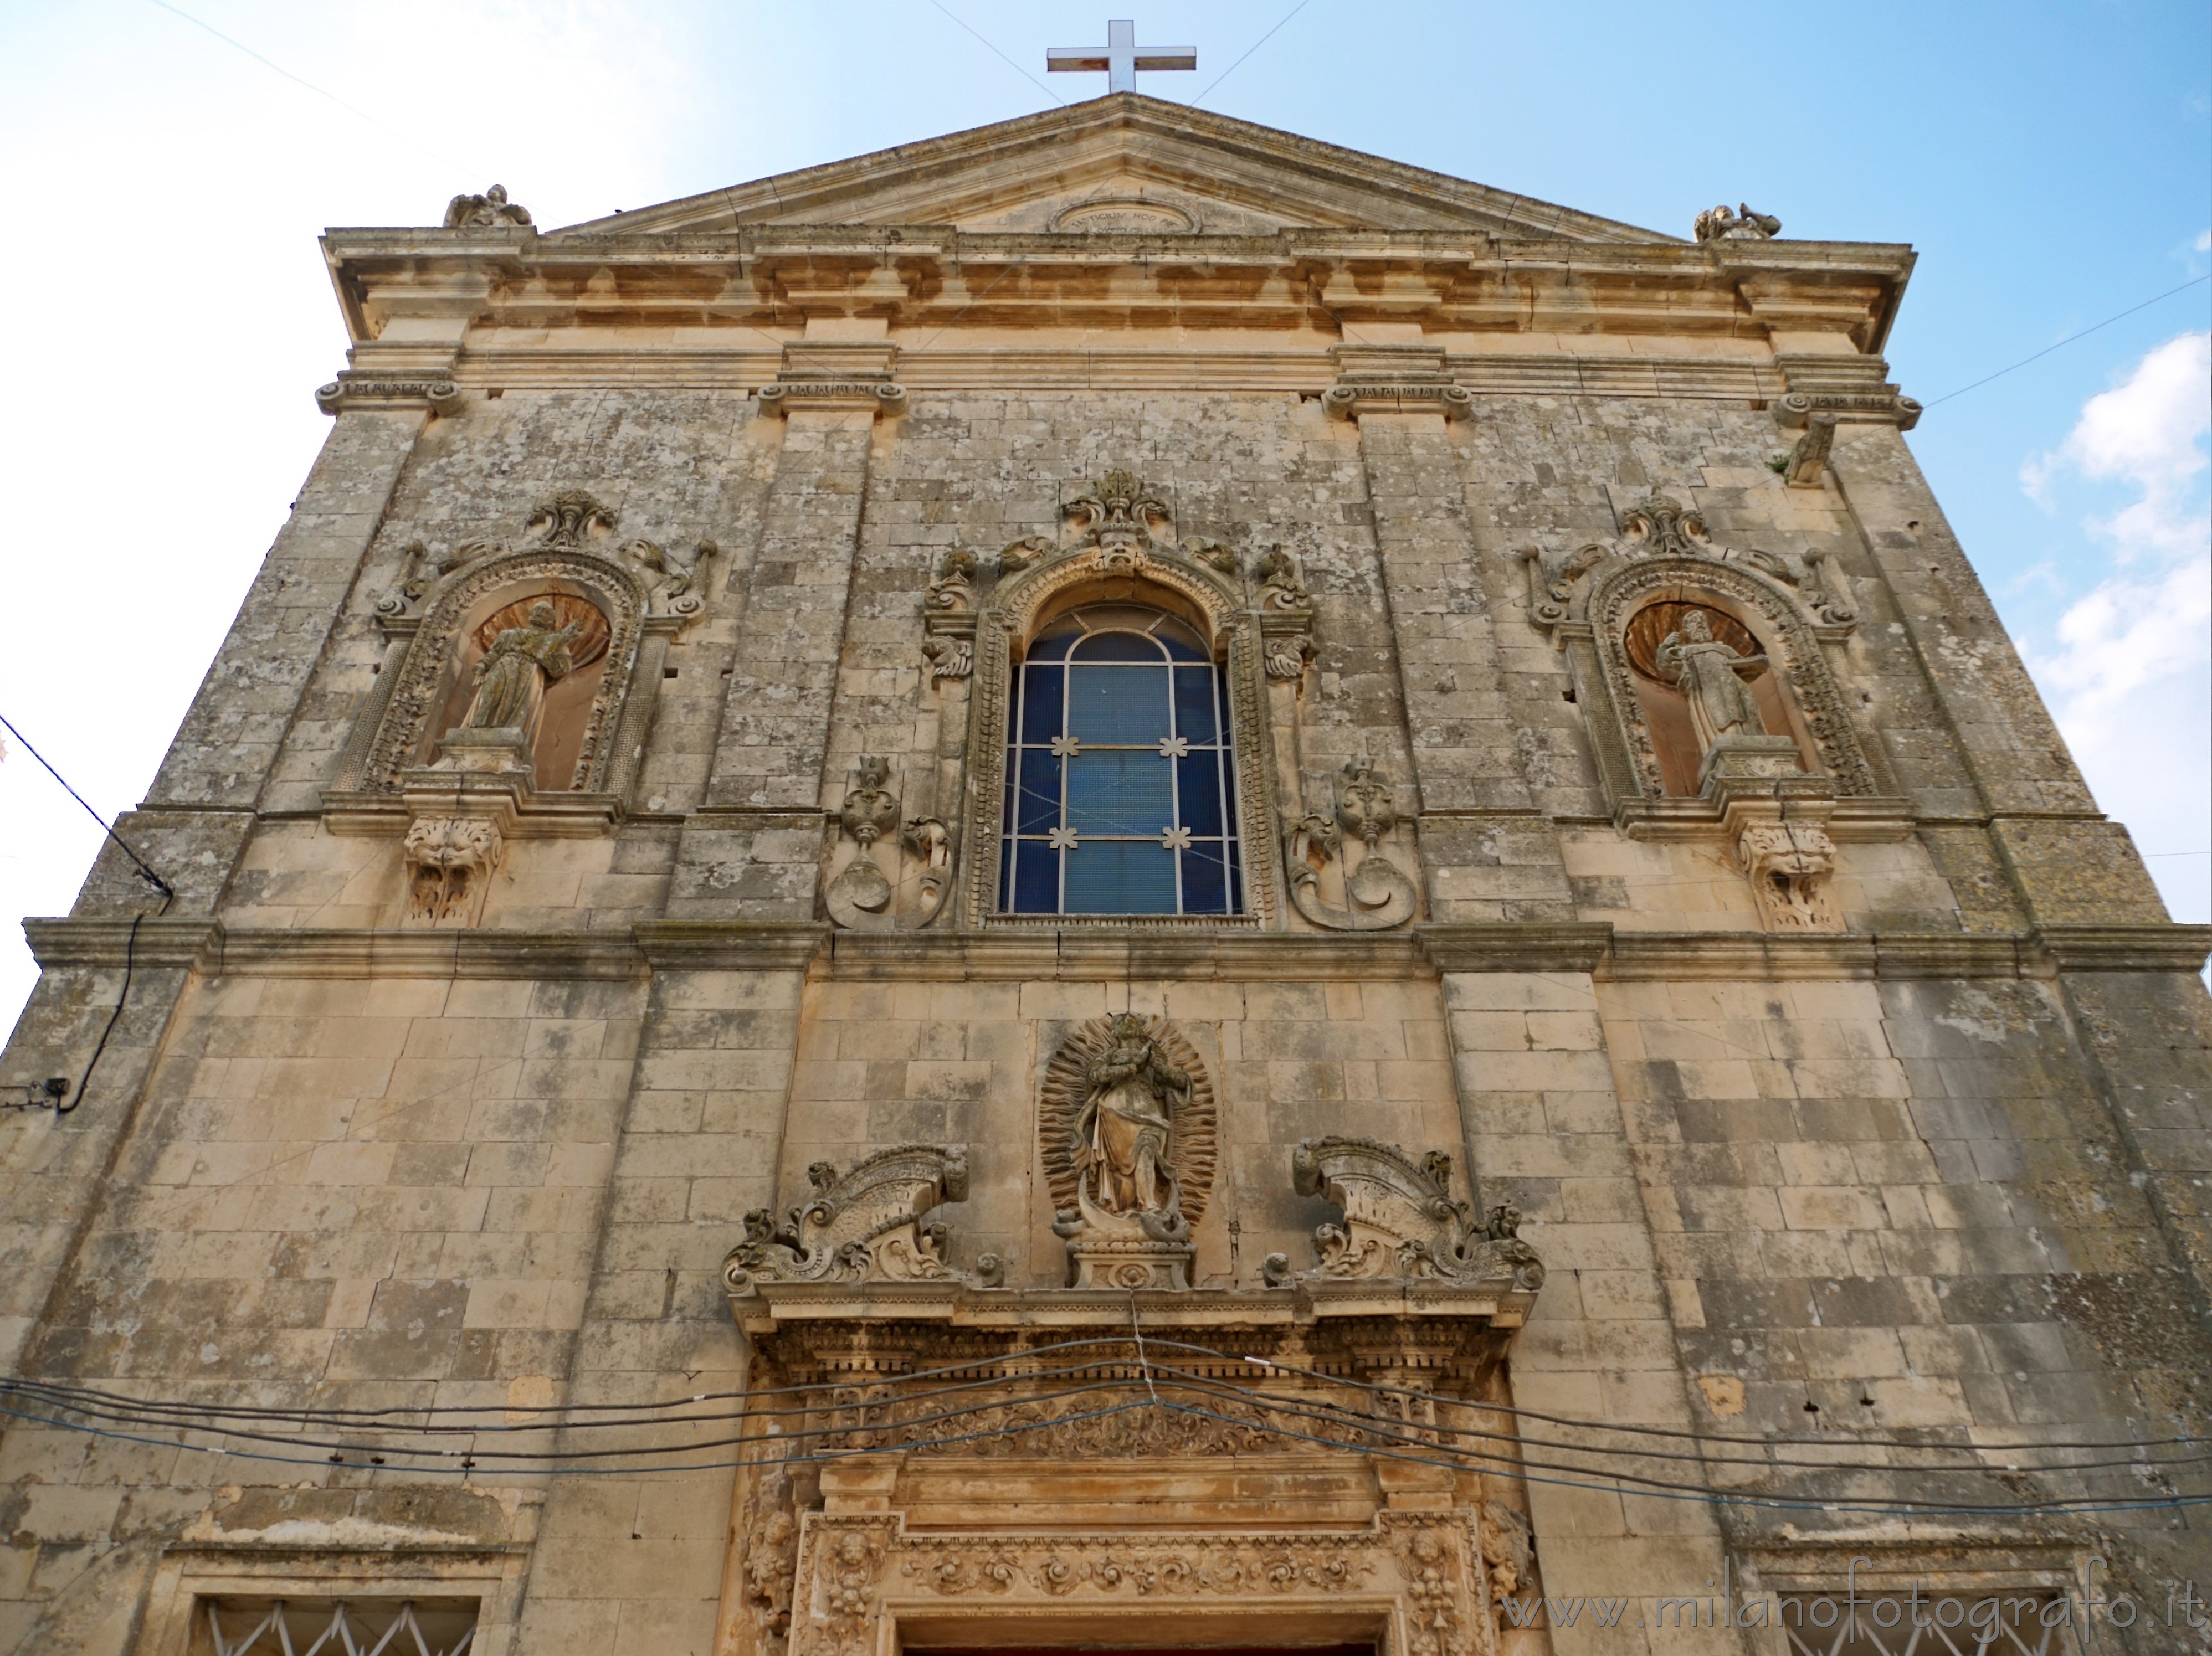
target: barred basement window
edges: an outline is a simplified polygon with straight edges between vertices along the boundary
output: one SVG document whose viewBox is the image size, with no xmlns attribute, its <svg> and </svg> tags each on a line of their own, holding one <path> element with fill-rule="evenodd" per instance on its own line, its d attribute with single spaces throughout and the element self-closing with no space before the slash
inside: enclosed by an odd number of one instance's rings
<svg viewBox="0 0 2212 1656">
<path fill-rule="evenodd" d="M 398 1600 L 326 1600 L 233 1598 L 203 1599 L 194 1622 L 191 1656 L 464 1656 L 472 1647 L 481 1603 L 476 1598 L 446 1598 Z"/>
<path fill-rule="evenodd" d="M 1048 627 L 1031 644 L 1014 677 L 1009 716 L 1000 900 L 1001 912 L 1026 914 L 1235 914 L 1243 907 L 1225 671 L 1191 627 L 1158 610 L 1115 604 L 1077 610 Z"/>
<path fill-rule="evenodd" d="M 2064 1634 L 2069 1606 L 2063 1594 L 2050 1588 L 1992 1589 L 1932 1589 L 1907 1592 L 1786 1592 L 1778 1594 L 1778 1611 L 1790 1656 L 2070 1656 L 2077 1644 Z"/>
</svg>

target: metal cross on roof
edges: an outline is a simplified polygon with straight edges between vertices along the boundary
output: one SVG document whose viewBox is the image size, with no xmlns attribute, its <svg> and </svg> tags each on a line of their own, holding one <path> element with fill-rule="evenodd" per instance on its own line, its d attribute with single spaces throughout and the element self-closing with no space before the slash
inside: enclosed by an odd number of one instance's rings
<svg viewBox="0 0 2212 1656">
<path fill-rule="evenodd" d="M 1140 52 L 1135 45 L 1133 20 L 1113 20 L 1108 25 L 1108 45 L 1103 48 L 1048 48 L 1047 67 L 1048 71 L 1108 71 L 1110 93 L 1134 92 L 1138 71 L 1194 70 L 1197 66 L 1194 47 L 1185 45 L 1151 49 Z"/>
</svg>

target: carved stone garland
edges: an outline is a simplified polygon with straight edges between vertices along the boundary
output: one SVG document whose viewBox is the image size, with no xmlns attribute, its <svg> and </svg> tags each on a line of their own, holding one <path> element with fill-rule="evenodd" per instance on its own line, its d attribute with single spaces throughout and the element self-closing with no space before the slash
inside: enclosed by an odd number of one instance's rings
<svg viewBox="0 0 2212 1656">
<path fill-rule="evenodd" d="M 1071 1283 L 1076 1287 L 1188 1288 L 1189 1231 L 1205 1211 L 1216 1167 L 1218 1131 L 1213 1090 L 1202 1061 L 1186 1039 L 1165 1021 L 1123 1013 L 1087 1022 L 1071 1030 L 1047 1065 L 1040 1109 L 1041 1156 L 1056 1216 L 1053 1229 L 1068 1241 Z"/>
<path fill-rule="evenodd" d="M 1003 856 L 1000 836 L 1012 647 L 1056 596 L 1104 576 L 1134 577 L 1174 592 L 1201 611 L 1215 637 L 1227 639 L 1228 699 L 1244 889 L 1243 915 L 1196 917 L 1207 927 L 1271 920 L 1277 908 L 1279 849 L 1264 687 L 1269 670 L 1266 624 L 1243 610 L 1233 550 L 1195 536 L 1175 542 L 1165 506 L 1127 471 L 1115 470 L 1062 508 L 1078 524 L 1073 539 L 1062 546 L 1038 535 L 1013 542 L 998 554 L 996 578 L 972 615 L 958 606 L 983 583 L 980 560 L 967 553 L 947 558 L 925 602 L 927 652 L 938 679 L 975 676 L 969 713 L 968 749 L 970 783 L 963 822 L 967 847 L 963 921 L 976 927 L 994 918 Z M 1168 926 L 1184 923 L 1180 916 L 1054 917 L 1037 917 L 1053 925 Z M 1312 616 L 1292 601 L 1279 609 L 1294 631 L 1310 637 Z M 1294 579 L 1281 592 L 1310 604 Z"/>
</svg>

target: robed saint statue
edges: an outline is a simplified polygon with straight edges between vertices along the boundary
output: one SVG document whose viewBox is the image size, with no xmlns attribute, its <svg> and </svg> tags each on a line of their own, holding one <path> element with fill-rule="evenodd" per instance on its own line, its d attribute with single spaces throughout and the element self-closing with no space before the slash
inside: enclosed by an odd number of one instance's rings
<svg viewBox="0 0 2212 1656">
<path fill-rule="evenodd" d="M 550 601 L 541 600 L 530 606 L 526 626 L 505 628 L 497 634 L 477 669 L 475 694 L 462 723 L 467 729 L 515 729 L 522 731 L 526 740 L 533 739 L 546 689 L 574 670 L 572 646 L 582 628 L 580 621 L 556 629 L 557 613 Z"/>
<path fill-rule="evenodd" d="M 1693 609 L 1684 611 L 1677 631 L 1668 633 L 1656 652 L 1656 665 L 1685 694 L 1700 753 L 1708 753 L 1722 737 L 1767 735 L 1757 701 L 1747 681 L 1765 670 L 1770 664 L 1765 655 L 1745 655 L 1713 636 L 1705 612 Z"/>
<path fill-rule="evenodd" d="M 1192 1083 L 1185 1071 L 1170 1061 L 1140 1017 L 1123 1012 L 1109 1017 L 1106 1048 L 1085 1064 L 1083 1073 L 1085 1093 L 1075 1120 L 1077 1172 L 1097 1209 L 1127 1216 L 1172 1214 L 1179 1210 L 1179 1193 L 1170 1156 L 1176 1109 L 1188 1099 Z"/>
</svg>

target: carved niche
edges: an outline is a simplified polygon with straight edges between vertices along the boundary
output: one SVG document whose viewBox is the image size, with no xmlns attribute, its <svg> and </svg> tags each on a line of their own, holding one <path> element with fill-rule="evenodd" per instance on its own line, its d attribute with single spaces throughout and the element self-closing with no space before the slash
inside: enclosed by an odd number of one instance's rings
<svg viewBox="0 0 2212 1656">
<path fill-rule="evenodd" d="M 1333 817 L 1309 815 L 1294 825 L 1289 832 L 1286 863 L 1291 901 L 1299 913 L 1315 925 L 1336 931 L 1372 931 L 1402 925 L 1413 916 L 1419 891 L 1410 877 L 1377 848 L 1379 841 L 1398 824 L 1394 791 L 1387 775 L 1376 771 L 1370 760 L 1348 761 L 1334 779 L 1335 804 Z M 1321 876 L 1334 864 L 1341 867 L 1344 907 L 1331 905 L 1322 895 Z M 1347 839 L 1364 846 L 1364 855 L 1353 864 L 1346 857 Z"/>
<path fill-rule="evenodd" d="M 1124 1012 L 1079 1024 L 1068 1034 L 1046 1067 L 1040 1116 L 1042 1159 L 1055 1213 L 1054 1232 L 1067 1240 L 1070 1284 L 1079 1287 L 1188 1289 L 1192 1227 L 1204 1214 L 1217 1162 L 1218 1124 L 1212 1089 L 1204 1065 L 1188 1040 L 1167 1022 Z"/>
<path fill-rule="evenodd" d="M 897 834 L 898 804 L 889 788 L 890 761 L 878 755 L 863 755 L 856 770 L 854 787 L 844 797 L 837 818 L 845 841 L 850 842 L 849 859 L 825 880 L 824 903 L 834 923 L 847 929 L 877 931 L 915 929 L 927 925 L 940 912 L 951 884 L 951 834 L 944 822 L 933 817 L 912 817 Z M 906 858 L 919 865 L 910 879 L 904 872 Z"/>
<path fill-rule="evenodd" d="M 814 1192 L 807 1201 L 791 1207 L 780 1224 L 770 1209 L 755 1210 L 745 1216 L 746 1239 L 732 1249 L 725 1262 L 725 1283 L 732 1296 L 750 1294 L 759 1284 L 793 1283 L 942 1282 L 993 1287 L 1003 1277 L 998 1255 L 982 1254 L 973 1274 L 954 1270 L 945 1259 L 945 1226 L 921 1221 L 944 1203 L 965 1201 L 969 1184 L 965 1146 L 941 1147 L 916 1144 L 890 1148 L 868 1156 L 842 1174 L 831 1162 L 815 1162 L 807 1171 Z"/>
<path fill-rule="evenodd" d="M 1396 1277 L 1457 1286 L 1536 1289 L 1544 1279 L 1544 1267 L 1534 1249 L 1517 1236 L 1521 1214 L 1508 1204 L 1493 1207 L 1486 1221 L 1477 1222 L 1469 1204 L 1450 1197 L 1451 1157 L 1440 1151 L 1428 1151 L 1416 1162 L 1399 1147 L 1365 1138 L 1331 1136 L 1302 1141 L 1292 1155 L 1293 1186 L 1301 1196 L 1323 1196 L 1343 1210 L 1342 1223 L 1324 1223 L 1315 1231 L 1316 1267 L 1294 1274 L 1286 1255 L 1271 1254 L 1262 1265 L 1268 1283 Z"/>
<path fill-rule="evenodd" d="M 1877 792 L 1875 775 L 1821 650 L 1823 639 L 1842 640 L 1856 626 L 1856 612 L 1846 578 L 1824 550 L 1799 554 L 1729 549 L 1713 543 L 1701 514 L 1656 493 L 1625 515 L 1621 537 L 1555 556 L 1534 547 L 1520 553 L 1528 574 L 1529 619 L 1571 654 L 1606 786 L 1616 803 L 1664 797 L 1670 791 L 1637 678 L 1659 679 L 1662 670 L 1638 658 L 1639 616 L 1660 607 L 1705 610 L 1737 630 L 1743 653 L 1764 652 L 1785 691 L 1788 707 L 1801 720 L 1816 772 L 1835 795 L 1871 797 Z"/>
<path fill-rule="evenodd" d="M 409 543 L 397 585 L 375 604 L 386 655 L 324 799 L 333 829 L 380 834 L 405 821 L 410 924 L 444 924 L 481 907 L 481 879 L 512 837 L 601 832 L 617 816 L 640 756 L 668 644 L 703 607 L 700 576 L 715 545 L 702 540 L 690 555 L 644 538 L 621 539 L 617 513 L 582 490 L 564 490 L 538 503 L 516 540 L 485 536 L 434 551 L 420 539 Z M 431 825 L 488 823 L 491 833 Z"/>
<path fill-rule="evenodd" d="M 1297 677 L 1311 652 L 1313 605 L 1286 555 L 1259 563 L 1249 595 L 1235 549 L 1200 536 L 1176 538 L 1170 507 L 1129 470 L 1111 469 L 1064 504 L 1065 537 L 1026 537 L 1006 544 L 990 562 L 964 550 L 948 555 L 925 597 L 925 652 L 939 682 L 974 676 L 968 711 L 969 786 L 963 822 L 963 924 L 1023 922 L 996 914 L 1009 693 L 1015 656 L 1045 620 L 1094 591 L 1113 601 L 1156 604 L 1194 621 L 1225 659 L 1245 903 L 1241 915 L 1193 917 L 1208 928 L 1268 923 L 1278 911 L 1279 852 L 1266 697 L 1268 678 Z M 1183 923 L 1176 916 L 1120 917 L 1022 917 L 1061 929 L 1092 923 L 1169 926 Z"/>
</svg>

